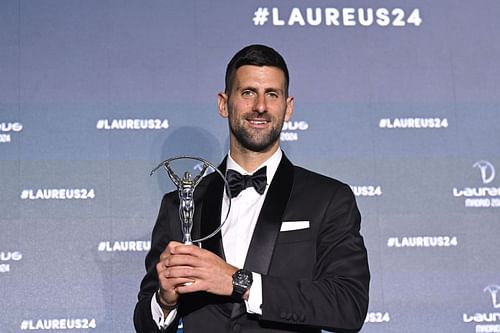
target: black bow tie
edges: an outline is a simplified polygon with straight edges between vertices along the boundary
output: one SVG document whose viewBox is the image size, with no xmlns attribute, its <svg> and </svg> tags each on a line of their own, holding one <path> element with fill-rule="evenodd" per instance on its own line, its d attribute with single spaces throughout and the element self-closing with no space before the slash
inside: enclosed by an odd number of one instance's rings
<svg viewBox="0 0 500 333">
<path fill-rule="evenodd" d="M 234 170 L 230 169 L 227 170 L 226 176 L 230 189 L 232 198 L 236 197 L 241 191 L 248 187 L 253 186 L 259 194 L 263 194 L 265 190 L 267 183 L 267 178 L 266 167 L 264 166 L 252 175 L 242 175 L 238 172 Z"/>
</svg>

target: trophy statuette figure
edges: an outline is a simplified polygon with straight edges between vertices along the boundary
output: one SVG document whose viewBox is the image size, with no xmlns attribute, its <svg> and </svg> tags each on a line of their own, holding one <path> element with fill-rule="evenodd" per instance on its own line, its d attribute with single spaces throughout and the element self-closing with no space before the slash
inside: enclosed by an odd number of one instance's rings
<svg viewBox="0 0 500 333">
<path fill-rule="evenodd" d="M 224 186 L 229 198 L 231 198 L 231 194 L 228 182 L 222 173 L 218 168 L 208 161 L 199 157 L 187 156 L 180 156 L 165 160 L 152 170 L 150 174 L 151 175 L 162 166 L 163 166 L 172 182 L 176 185 L 179 198 L 179 215 L 181 223 L 181 228 L 183 235 L 183 240 L 184 244 L 188 244 L 199 243 L 212 237 L 219 232 L 226 221 L 229 215 L 231 200 L 228 201 L 228 208 L 225 218 L 219 226 L 210 234 L 204 237 L 194 240 L 192 239 L 191 232 L 193 225 L 194 211 L 195 213 L 194 192 L 196 187 L 200 182 L 204 176 L 208 168 L 212 168 L 224 181 L 225 186 Z M 175 160 L 194 160 L 202 163 L 201 171 L 193 178 L 189 171 L 185 171 L 182 178 L 175 173 L 171 165 Z"/>
</svg>

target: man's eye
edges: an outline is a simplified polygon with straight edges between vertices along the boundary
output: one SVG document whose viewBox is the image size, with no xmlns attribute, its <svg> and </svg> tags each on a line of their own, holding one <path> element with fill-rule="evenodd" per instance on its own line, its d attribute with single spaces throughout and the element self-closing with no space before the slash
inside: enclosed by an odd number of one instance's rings
<svg viewBox="0 0 500 333">
<path fill-rule="evenodd" d="M 249 96 L 253 95 L 253 91 L 249 90 L 244 90 L 243 92 L 242 90 L 242 95 L 245 96 Z"/>
<path fill-rule="evenodd" d="M 279 97 L 278 93 L 274 92 L 269 92 L 268 95 L 269 96 L 273 98 L 275 98 Z"/>
</svg>

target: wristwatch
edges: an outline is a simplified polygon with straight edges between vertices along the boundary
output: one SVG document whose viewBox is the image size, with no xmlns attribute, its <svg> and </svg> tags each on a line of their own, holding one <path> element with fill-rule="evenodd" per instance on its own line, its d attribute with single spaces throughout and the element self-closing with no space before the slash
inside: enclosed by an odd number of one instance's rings
<svg viewBox="0 0 500 333">
<path fill-rule="evenodd" d="M 252 272 L 244 269 L 240 269 L 232 275 L 233 291 L 231 297 L 236 300 L 241 300 L 246 291 L 251 287 L 253 280 L 252 276 Z"/>
</svg>

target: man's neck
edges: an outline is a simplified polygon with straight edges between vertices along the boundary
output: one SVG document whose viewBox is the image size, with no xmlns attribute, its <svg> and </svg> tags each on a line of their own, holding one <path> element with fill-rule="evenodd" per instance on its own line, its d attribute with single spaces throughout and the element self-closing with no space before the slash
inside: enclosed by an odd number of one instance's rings
<svg viewBox="0 0 500 333">
<path fill-rule="evenodd" d="M 246 171 L 249 173 L 252 173 L 260 166 L 266 161 L 279 149 L 279 145 L 268 151 L 262 152 L 258 152 L 250 151 L 246 149 L 231 149 L 231 158 L 237 163 Z"/>
</svg>

